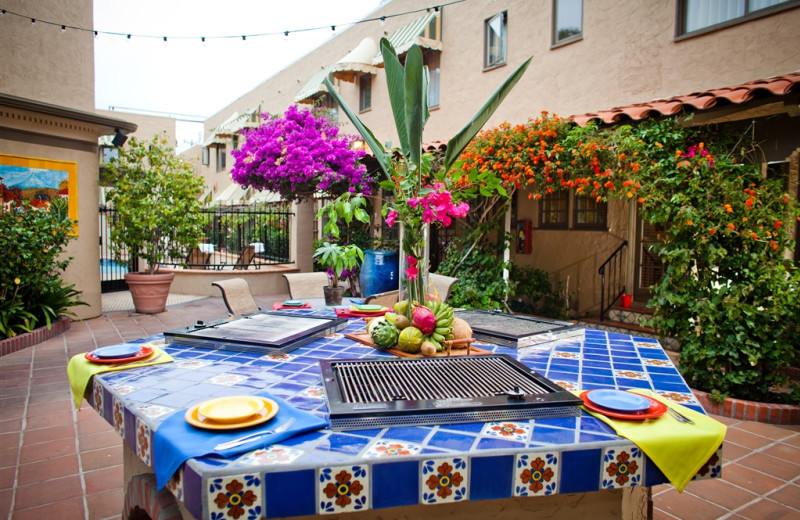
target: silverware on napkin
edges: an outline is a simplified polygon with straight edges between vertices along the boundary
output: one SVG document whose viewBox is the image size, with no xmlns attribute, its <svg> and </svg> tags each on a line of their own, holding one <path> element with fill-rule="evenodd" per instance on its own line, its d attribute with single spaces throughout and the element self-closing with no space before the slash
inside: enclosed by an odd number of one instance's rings
<svg viewBox="0 0 800 520">
<path fill-rule="evenodd" d="M 665 404 L 668 414 L 678 421 L 682 423 L 691 424 L 695 424 L 692 420 L 675 410 L 670 406 Z"/>
<path fill-rule="evenodd" d="M 214 448 L 215 451 L 219 451 L 229 449 L 249 442 L 261 436 L 277 433 L 285 432 L 295 421 L 295 417 L 291 417 L 286 422 L 274 429 L 257 432 L 250 434 L 228 441 L 218 444 Z"/>
</svg>

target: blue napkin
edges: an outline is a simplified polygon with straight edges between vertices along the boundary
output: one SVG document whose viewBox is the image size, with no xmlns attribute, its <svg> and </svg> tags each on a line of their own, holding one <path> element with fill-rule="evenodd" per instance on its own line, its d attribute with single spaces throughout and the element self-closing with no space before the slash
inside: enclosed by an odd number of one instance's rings
<svg viewBox="0 0 800 520">
<path fill-rule="evenodd" d="M 172 414 L 156 429 L 153 439 L 153 464 L 159 491 L 165 485 L 175 472 L 186 460 L 211 454 L 218 454 L 226 458 L 281 441 L 303 432 L 319 429 L 328 426 L 327 421 L 308 412 L 298 409 L 264 391 L 254 394 L 274 400 L 279 406 L 278 413 L 272 419 L 254 427 L 229 430 L 207 430 L 195 427 L 185 421 L 185 409 Z M 218 444 L 252 433 L 273 429 L 285 423 L 292 417 L 296 419 L 288 430 L 278 433 L 265 435 L 245 444 L 222 451 L 215 451 L 214 447 Z"/>
</svg>

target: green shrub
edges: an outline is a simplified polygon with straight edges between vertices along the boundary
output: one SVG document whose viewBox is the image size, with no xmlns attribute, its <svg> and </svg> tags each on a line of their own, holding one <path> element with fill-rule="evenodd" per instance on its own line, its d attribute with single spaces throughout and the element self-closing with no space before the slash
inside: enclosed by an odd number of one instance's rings
<svg viewBox="0 0 800 520">
<path fill-rule="evenodd" d="M 459 278 L 459 282 L 453 285 L 447 302 L 452 306 L 471 309 L 506 310 L 506 301 L 512 287 L 506 284 L 503 278 L 503 270 L 510 265 L 503 261 L 503 249 L 512 239 L 509 234 L 499 243 L 494 243 L 483 238 L 473 247 L 469 237 L 457 238 L 448 246 L 445 258 L 439 265 L 438 273 Z"/>
<path fill-rule="evenodd" d="M 554 318 L 562 318 L 566 309 L 565 301 L 558 288 L 554 289 L 549 274 L 543 270 L 530 267 L 518 266 L 512 263 L 510 279 L 514 281 L 515 287 L 510 298 L 509 305 L 513 311 L 540 316 Z"/>
<path fill-rule="evenodd" d="M 64 216 L 62 205 L 54 204 L 49 211 L 34 208 L 27 204 L 12 205 L 8 210 L 0 209 L 0 249 L 3 253 L 3 260 L 0 264 L 0 337 L 5 338 L 30 331 L 43 325 L 50 326 L 53 320 L 64 314 L 74 314 L 67 309 L 76 305 L 86 305 L 78 299 L 80 292 L 74 289 L 74 285 L 66 284 L 60 277 L 72 259 L 61 256 L 67 244 L 73 237 L 69 234 L 73 224 Z"/>
</svg>

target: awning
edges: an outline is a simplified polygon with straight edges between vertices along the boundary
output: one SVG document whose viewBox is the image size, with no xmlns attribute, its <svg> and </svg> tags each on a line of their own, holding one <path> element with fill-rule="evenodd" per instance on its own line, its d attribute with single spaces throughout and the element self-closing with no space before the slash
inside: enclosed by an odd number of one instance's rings
<svg viewBox="0 0 800 520">
<path fill-rule="evenodd" d="M 226 139 L 212 132 L 204 141 L 202 144 L 202 147 L 208 147 L 216 145 L 224 145 L 228 142 Z"/>
<path fill-rule="evenodd" d="M 427 48 L 442 51 L 442 41 L 427 38 L 423 36 L 426 29 L 436 17 L 436 12 L 431 12 L 418 19 L 402 27 L 387 38 L 394 48 L 398 56 L 404 54 L 415 44 L 421 47 Z M 374 56 L 373 65 L 379 66 L 383 66 L 383 55 L 379 52 Z"/>
<path fill-rule="evenodd" d="M 316 95 L 327 92 L 327 90 L 323 82 L 326 77 L 332 72 L 333 65 L 331 65 L 326 68 L 316 73 L 312 77 L 293 99 L 297 103 L 302 103 L 311 104 Z"/>
<path fill-rule="evenodd" d="M 244 128 L 251 128 L 258 125 L 260 117 L 260 105 L 241 114 L 236 112 L 218 127 L 215 130 L 215 134 L 219 136 L 231 136 L 237 133 Z"/>
<path fill-rule="evenodd" d="M 232 183 L 213 199 L 212 204 L 234 204 L 240 202 L 247 192 L 248 191 L 238 184 Z"/>
<path fill-rule="evenodd" d="M 374 57 L 379 50 L 376 42 L 371 37 L 365 37 L 358 45 L 358 46 L 333 65 L 332 72 L 334 77 L 343 81 L 354 83 L 361 74 L 377 74 L 378 68 L 372 64 Z"/>
<path fill-rule="evenodd" d="M 280 194 L 270 191 L 262 190 L 264 191 L 256 190 L 253 196 L 249 201 L 251 204 L 255 204 L 259 203 L 263 204 L 279 202 L 282 200 Z"/>
</svg>

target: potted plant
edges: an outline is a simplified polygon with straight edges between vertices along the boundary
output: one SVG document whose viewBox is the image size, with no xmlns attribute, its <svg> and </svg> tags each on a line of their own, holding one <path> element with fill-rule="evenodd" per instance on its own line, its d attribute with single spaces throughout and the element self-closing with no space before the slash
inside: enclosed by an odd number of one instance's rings
<svg viewBox="0 0 800 520">
<path fill-rule="evenodd" d="M 167 258 L 184 256 L 186 250 L 196 246 L 203 235 L 200 218 L 200 202 L 198 198 L 204 186 L 203 179 L 196 177 L 192 166 L 175 155 L 165 138 L 155 135 L 151 141 L 141 141 L 131 137 L 127 147 L 120 150 L 119 157 L 111 160 L 107 168 L 107 175 L 114 188 L 107 194 L 107 200 L 118 211 L 111 230 L 112 250 L 117 261 L 127 263 L 130 258 L 142 258 L 146 263 L 146 272 L 126 273 L 125 279 L 132 294 L 136 311 L 142 313 L 155 313 L 164 311 L 174 273 L 159 273 L 159 263 Z"/>
</svg>

